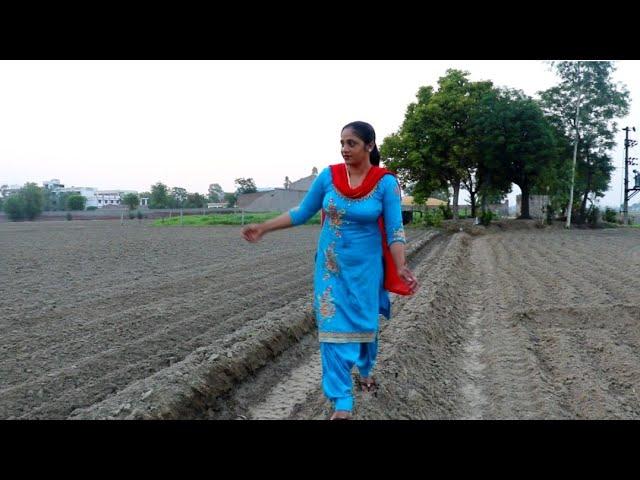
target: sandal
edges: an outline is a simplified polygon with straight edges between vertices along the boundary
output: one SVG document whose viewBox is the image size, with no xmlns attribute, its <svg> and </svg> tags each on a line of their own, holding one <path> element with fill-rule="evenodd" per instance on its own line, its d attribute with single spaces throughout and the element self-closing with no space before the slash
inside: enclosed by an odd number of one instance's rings
<svg viewBox="0 0 640 480">
<path fill-rule="evenodd" d="M 363 381 L 360 377 L 358 380 L 358 385 L 362 392 L 377 392 L 379 385 L 374 378 L 370 381 Z"/>
<path fill-rule="evenodd" d="M 350 412 L 347 416 L 343 417 L 339 417 L 333 416 L 338 412 L 334 412 L 332 416 L 331 416 L 329 420 L 351 420 L 351 415 Z"/>
</svg>

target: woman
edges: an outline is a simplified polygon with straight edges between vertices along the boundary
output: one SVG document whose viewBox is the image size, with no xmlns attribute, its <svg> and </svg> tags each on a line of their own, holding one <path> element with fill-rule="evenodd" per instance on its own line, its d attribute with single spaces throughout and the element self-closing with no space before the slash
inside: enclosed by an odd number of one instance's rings
<svg viewBox="0 0 640 480">
<path fill-rule="evenodd" d="M 380 159 L 373 127 L 366 122 L 352 122 L 343 128 L 341 134 L 341 152 L 345 163 L 325 168 L 314 181 L 309 191 L 299 206 L 273 219 L 260 224 L 249 224 L 242 229 L 242 235 L 248 242 L 258 242 L 267 232 L 303 224 L 322 208 L 323 223 L 318 243 L 314 276 L 314 310 L 318 328 L 323 371 L 322 390 L 335 406 L 331 419 L 350 419 L 353 407 L 351 371 L 354 365 L 359 368 L 361 389 L 372 392 L 378 387 L 371 373 L 376 361 L 378 334 L 378 317 L 381 313 L 388 319 L 390 315 L 389 290 L 402 294 L 413 294 L 418 287 L 417 280 L 407 267 L 405 259 L 405 240 L 400 203 L 400 189 L 396 178 L 385 169 L 378 167 Z"/>
</svg>

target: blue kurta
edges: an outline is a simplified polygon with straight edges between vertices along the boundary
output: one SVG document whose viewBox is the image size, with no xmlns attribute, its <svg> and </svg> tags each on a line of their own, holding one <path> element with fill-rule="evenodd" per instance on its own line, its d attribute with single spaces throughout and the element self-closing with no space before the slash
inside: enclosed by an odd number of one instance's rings
<svg viewBox="0 0 640 480">
<path fill-rule="evenodd" d="M 314 275 L 314 310 L 319 332 L 319 342 L 342 343 L 375 341 L 378 328 L 378 317 L 381 313 L 388 319 L 390 315 L 389 293 L 383 288 L 383 259 L 381 235 L 377 220 L 383 214 L 388 245 L 397 242 L 406 243 L 400 204 L 400 189 L 397 179 L 391 175 L 384 175 L 370 193 L 360 199 L 351 199 L 343 196 L 333 186 L 330 168 L 325 168 L 314 181 L 309 191 L 299 206 L 289 211 L 293 225 L 303 224 L 322 208 L 326 217 L 319 236 Z"/>
</svg>

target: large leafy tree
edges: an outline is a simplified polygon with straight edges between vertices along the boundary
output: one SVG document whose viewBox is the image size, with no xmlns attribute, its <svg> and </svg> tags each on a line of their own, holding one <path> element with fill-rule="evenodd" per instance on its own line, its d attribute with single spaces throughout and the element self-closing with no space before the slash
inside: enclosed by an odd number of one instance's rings
<svg viewBox="0 0 640 480">
<path fill-rule="evenodd" d="M 492 101 L 492 114 L 484 117 L 481 152 L 484 159 L 484 171 L 491 179 L 491 191 L 504 191 L 507 181 L 517 184 L 522 192 L 522 208 L 520 218 L 530 218 L 529 207 L 529 197 L 533 188 L 542 186 L 548 177 L 548 173 L 556 164 L 558 156 L 558 140 L 555 135 L 553 127 L 547 120 L 536 102 L 521 91 L 505 88 L 498 89 Z"/>
<path fill-rule="evenodd" d="M 186 200 L 185 205 L 186 208 L 202 208 L 206 205 L 207 199 L 205 196 L 199 193 L 189 193 Z"/>
<path fill-rule="evenodd" d="M 26 184 L 19 190 L 19 195 L 23 201 L 24 209 L 24 216 L 29 220 L 33 220 L 43 212 L 44 196 L 42 188 L 36 184 L 31 182 Z"/>
<path fill-rule="evenodd" d="M 149 208 L 153 209 L 168 208 L 170 203 L 169 192 L 168 186 L 160 182 L 158 182 L 151 186 L 151 192 L 149 200 Z"/>
<path fill-rule="evenodd" d="M 239 178 L 235 179 L 236 189 L 236 195 L 247 193 L 253 193 L 257 192 L 257 188 L 253 179 L 251 178 Z"/>
<path fill-rule="evenodd" d="M 419 202 L 435 190 L 446 189 L 450 186 L 453 191 L 453 215 L 457 218 L 459 192 L 461 185 L 469 191 L 473 207 L 478 189 L 478 162 L 476 129 L 474 131 L 474 117 L 477 113 L 478 104 L 487 92 L 492 90 L 492 82 L 472 82 L 467 79 L 469 73 L 450 69 L 438 81 L 438 92 L 429 86 L 420 88 L 417 95 L 417 102 L 409 105 L 402 125 L 398 132 L 384 139 L 381 149 L 381 154 L 385 159 L 385 165 L 397 171 L 403 184 L 414 184 L 414 195 Z"/>
<path fill-rule="evenodd" d="M 188 197 L 188 193 L 186 189 L 181 187 L 172 187 L 171 192 L 169 205 L 173 208 L 183 208 Z"/>
<path fill-rule="evenodd" d="M 224 198 L 224 202 L 226 202 L 228 208 L 232 208 L 236 206 L 237 200 L 237 196 L 235 193 L 231 192 L 225 192 Z"/>
<path fill-rule="evenodd" d="M 28 182 L 18 192 L 5 199 L 3 207 L 10 219 L 15 221 L 24 219 L 33 220 L 42 213 L 45 200 L 43 190 L 37 184 Z"/>
<path fill-rule="evenodd" d="M 587 199 L 590 193 L 601 196 L 608 186 L 612 169 L 609 153 L 615 144 L 614 138 L 617 131 L 616 118 L 627 116 L 629 109 L 629 93 L 625 85 L 613 82 L 612 75 L 615 70 L 614 62 L 609 61 L 563 61 L 550 64 L 560 79 L 560 84 L 540 93 L 542 108 L 558 128 L 569 138 L 573 145 L 573 164 L 571 177 L 570 200 L 567 225 L 570 226 L 571 210 L 578 209 L 579 219 L 584 219 Z"/>
<path fill-rule="evenodd" d="M 24 207 L 23 202 L 19 195 L 15 194 L 10 196 L 4 200 L 3 204 L 3 208 L 10 220 L 14 221 L 18 221 L 24 219 Z"/>
<path fill-rule="evenodd" d="M 122 203 L 127 206 L 128 206 L 129 210 L 132 210 L 138 207 L 140 203 L 140 198 L 137 194 L 133 193 L 126 193 L 122 198 Z"/>
<path fill-rule="evenodd" d="M 208 195 L 208 200 L 211 202 L 218 203 L 224 201 L 224 192 L 221 186 L 217 183 L 209 184 Z"/>
</svg>

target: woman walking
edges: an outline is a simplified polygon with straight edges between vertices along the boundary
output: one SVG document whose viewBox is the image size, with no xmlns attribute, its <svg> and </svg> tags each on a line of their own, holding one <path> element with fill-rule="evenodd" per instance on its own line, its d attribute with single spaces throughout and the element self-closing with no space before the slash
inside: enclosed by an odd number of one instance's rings
<svg viewBox="0 0 640 480">
<path fill-rule="evenodd" d="M 376 360 L 378 341 L 378 317 L 381 313 L 389 320 L 391 313 L 388 291 L 406 295 L 414 293 L 418 287 L 417 280 L 407 266 L 405 256 L 405 240 L 400 203 L 400 189 L 397 179 L 388 170 L 379 167 L 380 157 L 375 141 L 375 130 L 366 122 L 351 122 L 341 130 L 341 151 L 344 162 L 324 169 L 314 181 L 309 191 L 299 206 L 273 219 L 260 224 L 249 224 L 242 229 L 242 235 L 248 242 L 258 242 L 267 232 L 303 224 L 321 209 L 323 221 L 317 251 L 314 275 L 314 311 L 318 329 L 323 373 L 322 384 L 324 393 L 336 407 L 330 419 L 350 419 L 353 406 L 351 370 L 355 364 L 360 374 L 359 386 L 365 391 L 374 391 L 378 386 L 372 375 Z"/>
</svg>

